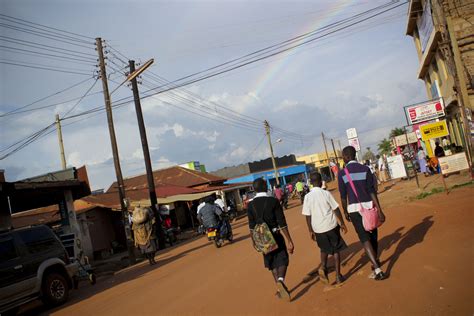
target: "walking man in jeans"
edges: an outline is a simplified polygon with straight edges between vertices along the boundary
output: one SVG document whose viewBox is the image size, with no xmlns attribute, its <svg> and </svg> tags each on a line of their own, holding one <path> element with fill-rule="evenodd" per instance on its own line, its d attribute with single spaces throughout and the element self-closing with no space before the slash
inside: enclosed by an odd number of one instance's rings
<svg viewBox="0 0 474 316">
<path fill-rule="evenodd" d="M 363 226 L 362 216 L 360 215 L 361 205 L 365 208 L 370 208 L 377 207 L 379 214 L 379 218 L 381 222 L 385 222 L 385 216 L 380 206 L 376 193 L 374 185 L 374 179 L 370 170 L 367 166 L 360 164 L 356 161 L 356 150 L 353 146 L 348 146 L 343 149 L 342 154 L 346 168 L 339 173 L 338 180 L 339 190 L 346 220 L 352 222 L 358 236 L 372 265 L 373 272 L 369 277 L 379 281 L 385 279 L 385 274 L 381 269 L 380 263 L 378 259 L 378 233 L 377 229 L 370 231 L 366 231 Z M 345 170 L 348 171 L 357 192 L 358 198 L 352 189 Z"/>
</svg>

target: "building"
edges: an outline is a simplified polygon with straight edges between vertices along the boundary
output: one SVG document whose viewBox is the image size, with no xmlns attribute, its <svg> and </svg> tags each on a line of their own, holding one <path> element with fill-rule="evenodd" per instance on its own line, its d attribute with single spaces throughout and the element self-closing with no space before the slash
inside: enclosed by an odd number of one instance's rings
<svg viewBox="0 0 474 316">
<path fill-rule="evenodd" d="M 228 178 L 225 184 L 231 184 L 251 182 L 258 178 L 265 178 L 269 187 L 275 186 L 276 182 L 275 174 L 271 157 L 263 160 L 251 162 L 230 167 L 226 167 L 212 172 L 212 174 Z M 294 154 L 281 157 L 275 157 L 275 164 L 276 164 L 279 176 L 279 183 L 284 184 L 294 182 L 299 179 L 307 179 L 308 171 L 304 162 L 298 162 Z"/>
<path fill-rule="evenodd" d="M 472 120 L 474 101 L 474 2 L 470 0 L 411 0 L 409 4 L 406 34 L 413 38 L 420 63 L 417 73 L 417 78 L 424 81 L 428 98 L 430 100 L 442 98 L 444 102 L 447 123 L 451 142 L 467 148 L 472 139 L 474 128 Z M 462 110 L 462 104 L 466 110 L 464 114 Z"/>
<path fill-rule="evenodd" d="M 342 158 L 342 154 L 340 150 L 337 150 L 336 153 L 329 151 L 327 155 L 326 152 L 319 153 L 315 153 L 307 155 L 297 157 L 297 161 L 303 162 L 307 165 L 310 171 L 315 170 L 321 173 L 326 180 L 330 180 L 333 176 L 330 170 L 329 164 L 331 160 L 338 161 L 341 168 L 343 163 Z"/>
<path fill-rule="evenodd" d="M 153 171 L 153 174 L 159 206 L 165 206 L 172 211 L 172 218 L 174 224 L 183 228 L 195 227 L 197 224 L 196 213 L 196 209 L 200 199 L 215 193 L 221 195 L 225 204 L 229 199 L 237 208 L 237 210 L 243 210 L 242 192 L 249 189 L 251 185 L 248 183 L 236 183 L 228 184 L 224 182 L 228 179 L 211 174 L 189 169 L 181 166 L 174 166 L 172 167 Z M 131 205 L 149 206 L 148 183 L 146 174 L 125 178 L 124 183 L 126 193 L 126 197 L 130 200 Z M 108 200 L 113 199 L 118 207 L 119 203 L 117 185 L 115 181 L 104 194 L 95 196 L 97 204 L 102 199 Z"/>
</svg>

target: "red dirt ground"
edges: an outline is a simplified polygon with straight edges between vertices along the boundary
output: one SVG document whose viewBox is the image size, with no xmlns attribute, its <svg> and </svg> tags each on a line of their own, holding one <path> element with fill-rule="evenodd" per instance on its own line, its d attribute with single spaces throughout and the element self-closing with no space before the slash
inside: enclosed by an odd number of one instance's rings
<svg viewBox="0 0 474 316">
<path fill-rule="evenodd" d="M 472 185 L 456 189 L 448 194 L 439 193 L 423 199 L 409 202 L 409 198 L 419 193 L 413 180 L 389 183 L 386 191 L 379 196 L 388 220 L 380 229 L 380 246 L 383 251 L 381 257 L 383 269 L 389 273 L 389 279 L 379 282 L 368 279 L 370 268 L 358 242 L 352 226 L 344 237 L 349 247 L 343 253 L 344 263 L 343 272 L 348 278 L 344 285 L 337 288 L 323 285 L 316 276 L 304 284 L 303 279 L 319 265 L 319 251 L 308 235 L 305 220 L 301 213 L 301 208 L 296 201 L 292 201 L 292 208 L 286 211 L 287 220 L 295 245 L 295 253 L 290 259 L 290 266 L 286 281 L 292 293 L 292 303 L 284 302 L 274 297 L 275 287 L 270 273 L 264 269 L 261 255 L 255 252 L 251 245 L 246 218 L 233 222 L 235 241 L 218 250 L 203 237 L 161 252 L 156 258 L 158 265 L 151 267 L 144 263 L 125 269 L 93 286 L 87 285 L 71 293 L 71 299 L 68 304 L 57 309 L 42 312 L 58 315 L 229 315 L 332 315 L 336 314 L 349 315 L 412 315 L 416 314 L 445 315 L 472 315 L 474 311 L 473 261 L 474 255 L 473 230 L 474 189 Z M 430 186 L 442 186 L 440 177 L 422 179 L 423 185 L 433 182 Z M 468 175 L 449 177 L 450 184 L 469 180 Z M 334 281 L 334 273 L 330 273 L 330 279 Z"/>
</svg>

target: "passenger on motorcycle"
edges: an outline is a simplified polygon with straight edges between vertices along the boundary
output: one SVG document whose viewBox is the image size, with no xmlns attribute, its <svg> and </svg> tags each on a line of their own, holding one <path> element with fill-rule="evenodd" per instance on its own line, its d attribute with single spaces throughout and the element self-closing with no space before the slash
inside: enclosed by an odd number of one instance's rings
<svg viewBox="0 0 474 316">
<path fill-rule="evenodd" d="M 203 224 L 205 228 L 218 227 L 219 225 L 220 219 L 221 221 L 222 212 L 221 208 L 214 204 L 214 199 L 211 197 L 207 197 L 209 198 L 206 198 L 204 202 L 205 202 L 204 206 L 200 209 L 198 214 L 197 217 L 199 221 Z"/>
</svg>

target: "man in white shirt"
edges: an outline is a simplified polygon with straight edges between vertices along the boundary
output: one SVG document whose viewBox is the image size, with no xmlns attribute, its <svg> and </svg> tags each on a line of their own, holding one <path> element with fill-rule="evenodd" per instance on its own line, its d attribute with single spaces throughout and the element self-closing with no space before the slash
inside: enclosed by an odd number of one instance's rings
<svg viewBox="0 0 474 316">
<path fill-rule="evenodd" d="M 378 160 L 378 177 L 380 182 L 382 183 L 386 181 L 387 181 L 386 173 L 386 169 L 385 162 L 383 156 L 377 155 L 376 157 Z"/>
<path fill-rule="evenodd" d="M 347 234 L 347 229 L 337 203 L 330 192 L 322 189 L 322 179 L 321 174 L 317 172 L 310 173 L 310 179 L 313 187 L 309 193 L 305 196 L 303 206 L 302 214 L 306 216 L 306 220 L 311 239 L 316 241 L 321 251 L 321 269 L 319 270 L 320 280 L 327 284 L 329 283 L 327 268 L 327 261 L 329 254 L 334 256 L 336 271 L 336 281 L 338 284 L 343 282 L 344 278 L 340 272 L 340 251 L 347 247 L 340 234 L 340 230 Z"/>
</svg>

